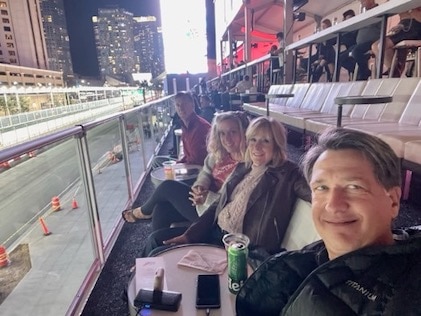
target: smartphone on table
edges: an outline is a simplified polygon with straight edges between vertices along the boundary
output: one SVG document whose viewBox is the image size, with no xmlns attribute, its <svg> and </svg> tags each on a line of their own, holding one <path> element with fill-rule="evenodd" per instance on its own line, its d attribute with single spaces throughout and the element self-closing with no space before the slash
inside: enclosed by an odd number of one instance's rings
<svg viewBox="0 0 421 316">
<path fill-rule="evenodd" d="M 201 309 L 211 309 L 220 308 L 221 305 L 220 300 L 220 289 L 219 274 L 201 274 L 197 276 L 196 299 L 196 308 Z"/>
</svg>

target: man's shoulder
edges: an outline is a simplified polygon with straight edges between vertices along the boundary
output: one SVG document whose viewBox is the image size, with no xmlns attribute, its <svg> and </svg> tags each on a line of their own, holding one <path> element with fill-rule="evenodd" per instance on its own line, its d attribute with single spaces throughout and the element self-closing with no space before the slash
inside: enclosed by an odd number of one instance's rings
<svg viewBox="0 0 421 316">
<path fill-rule="evenodd" d="M 195 129 L 202 128 L 207 130 L 210 129 L 211 126 L 209 122 L 199 115 L 195 113 L 192 117 L 191 120 L 191 124 L 189 124 L 189 127 L 191 126 L 191 129 L 188 130 Z"/>
</svg>

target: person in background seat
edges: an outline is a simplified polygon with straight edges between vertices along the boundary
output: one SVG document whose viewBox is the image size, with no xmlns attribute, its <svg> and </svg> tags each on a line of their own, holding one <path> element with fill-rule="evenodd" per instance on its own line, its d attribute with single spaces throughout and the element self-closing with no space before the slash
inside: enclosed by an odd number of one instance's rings
<svg viewBox="0 0 421 316">
<path fill-rule="evenodd" d="M 249 90 L 253 87 L 253 83 L 252 82 L 249 75 L 244 75 L 243 79 L 237 83 L 233 89 L 231 91 L 239 93 L 244 93 L 248 90 Z"/>
<path fill-rule="evenodd" d="M 203 166 L 204 160 L 207 154 L 206 145 L 207 137 L 211 127 L 210 123 L 198 115 L 195 111 L 196 101 L 195 103 L 195 98 L 190 92 L 179 92 L 174 96 L 176 112 L 179 118 L 182 131 L 181 140 L 183 143 L 183 156 L 175 160 L 179 163 L 183 163 L 193 165 L 198 165 Z M 156 156 L 152 164 L 154 168 L 162 166 L 162 161 L 169 160 L 169 156 Z"/>
<path fill-rule="evenodd" d="M 372 43 L 373 43 L 380 38 L 381 22 L 377 22 L 379 23 L 372 24 L 358 30 L 356 40 L 356 44 L 353 48 L 351 52 L 351 57 L 353 57 L 358 65 L 358 69 L 357 80 L 367 80 L 371 76 L 371 72 L 368 66 L 368 62 L 370 58 L 370 54 L 366 54 L 370 51 Z M 360 0 L 361 6 L 367 10 L 369 10 L 379 5 L 373 0 Z"/>
<path fill-rule="evenodd" d="M 201 94 L 203 95 L 200 95 L 200 107 L 201 111 L 200 112 L 200 116 L 210 123 L 212 123 L 212 121 L 214 117 L 215 112 L 215 108 L 213 105 L 209 96 L 205 94 Z"/>
<path fill-rule="evenodd" d="M 278 315 L 419 315 L 421 303 L 421 238 L 415 234 L 411 237 L 407 232 L 401 230 L 399 236 L 392 232 L 392 223 L 399 213 L 401 193 L 401 169 L 400 160 L 389 145 L 377 137 L 357 131 L 343 128 L 332 128 L 324 131 L 316 143 L 305 155 L 300 165 L 312 191 L 312 214 L 314 225 L 322 240 L 307 246 L 302 250 L 279 253 L 266 260 L 245 282 L 236 298 L 236 315 Z"/>
<path fill-rule="evenodd" d="M 312 63 L 313 70 L 312 73 L 312 78 L 311 82 L 318 82 L 324 71 L 325 70 L 327 74 L 327 81 L 331 83 L 334 69 L 335 55 L 335 51 L 334 46 L 336 42 L 335 38 L 330 39 L 325 42 L 318 44 L 317 49 L 317 53 L 318 59 Z M 332 22 L 328 19 L 324 19 L 321 24 L 322 30 L 326 29 L 332 26 Z"/>
<path fill-rule="evenodd" d="M 351 53 L 356 44 L 356 39 L 358 31 L 353 31 L 345 33 L 341 37 L 341 43 L 345 48 L 345 50 L 341 51 L 339 55 L 339 67 L 343 67 L 347 70 L 349 74 L 353 74 L 355 67 L 355 59 L 350 56 L 350 52 Z M 355 16 L 355 12 L 351 9 L 343 12 L 343 22 Z"/>
<path fill-rule="evenodd" d="M 383 74 L 389 74 L 390 69 L 394 53 L 394 46 L 398 43 L 404 40 L 421 40 L 421 7 L 416 8 L 399 14 L 400 20 L 397 25 L 390 29 L 385 39 L 384 62 L 384 70 Z M 405 65 L 407 50 L 403 49 L 399 49 L 397 58 L 398 60 L 397 66 L 394 73 L 390 77 L 400 77 Z M 372 46 L 373 53 L 377 56 L 379 52 L 379 43 L 377 40 Z"/>
</svg>

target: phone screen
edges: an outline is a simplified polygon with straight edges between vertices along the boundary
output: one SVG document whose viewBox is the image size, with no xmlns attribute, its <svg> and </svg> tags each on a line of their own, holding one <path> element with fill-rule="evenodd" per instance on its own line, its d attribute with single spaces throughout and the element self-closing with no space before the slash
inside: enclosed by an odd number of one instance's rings
<svg viewBox="0 0 421 316">
<path fill-rule="evenodd" d="M 198 275 L 197 279 L 196 308 L 220 308 L 220 292 L 219 275 L 215 274 L 211 274 L 209 275 Z"/>
</svg>

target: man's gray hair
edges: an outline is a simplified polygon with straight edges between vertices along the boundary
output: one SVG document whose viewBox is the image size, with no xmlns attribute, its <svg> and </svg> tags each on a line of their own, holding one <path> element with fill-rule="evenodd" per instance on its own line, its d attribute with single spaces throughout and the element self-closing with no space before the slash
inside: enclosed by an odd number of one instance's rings
<svg viewBox="0 0 421 316">
<path fill-rule="evenodd" d="M 379 183 L 387 189 L 401 185 L 401 169 L 400 160 L 389 145 L 379 138 L 359 131 L 342 128 L 329 128 L 318 136 L 317 144 L 313 145 L 301 160 L 301 167 L 306 180 L 310 182 L 312 175 L 314 165 L 321 154 L 327 150 L 342 150 L 349 149 L 359 151 L 370 162 L 373 167 L 373 172 Z"/>
</svg>

